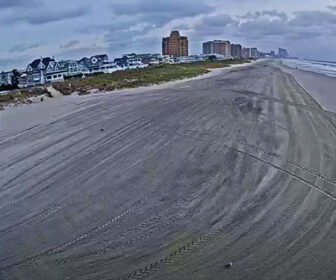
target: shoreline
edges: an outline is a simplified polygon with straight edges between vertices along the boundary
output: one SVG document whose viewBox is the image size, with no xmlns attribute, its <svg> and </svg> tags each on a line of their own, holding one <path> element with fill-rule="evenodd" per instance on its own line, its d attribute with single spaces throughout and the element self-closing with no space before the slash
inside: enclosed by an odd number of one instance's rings
<svg viewBox="0 0 336 280">
<path fill-rule="evenodd" d="M 279 68 L 285 72 L 293 76 L 299 85 L 312 96 L 315 100 L 324 110 L 329 111 L 336 113 L 336 78 L 323 74 L 310 71 L 295 69 L 289 67 L 284 65 L 279 66 Z"/>
</svg>

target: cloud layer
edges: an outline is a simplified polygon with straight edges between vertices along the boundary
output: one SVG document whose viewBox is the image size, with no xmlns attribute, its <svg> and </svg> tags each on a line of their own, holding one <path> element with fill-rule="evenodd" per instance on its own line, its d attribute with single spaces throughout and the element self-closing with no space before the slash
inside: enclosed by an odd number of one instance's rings
<svg viewBox="0 0 336 280">
<path fill-rule="evenodd" d="M 306 0 L 304 5 L 288 0 L 279 1 L 273 0 L 238 1 L 232 0 L 172 0 L 168 1 L 154 0 L 116 0 L 112 1 L 98 0 L 93 1 L 87 0 L 1 0 L 0 7 L 1 37 L 7 40 L 0 40 L 0 70 L 10 67 L 23 67 L 33 58 L 43 56 L 55 56 L 59 59 L 66 58 L 79 58 L 84 55 L 88 56 L 98 53 L 107 53 L 113 57 L 129 52 L 161 52 L 161 38 L 168 35 L 172 29 L 177 29 L 189 37 L 191 53 L 200 53 L 202 41 L 214 39 L 224 39 L 266 51 L 280 47 L 287 47 L 292 55 L 300 56 L 304 58 L 336 60 L 335 50 L 336 46 L 336 0 Z"/>
</svg>

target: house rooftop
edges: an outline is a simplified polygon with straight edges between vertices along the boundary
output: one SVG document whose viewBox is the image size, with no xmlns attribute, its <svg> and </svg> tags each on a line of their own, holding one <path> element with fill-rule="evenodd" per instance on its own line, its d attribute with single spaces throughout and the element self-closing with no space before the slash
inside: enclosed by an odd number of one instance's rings
<svg viewBox="0 0 336 280">
<path fill-rule="evenodd" d="M 44 58 L 36 59 L 31 63 L 28 65 L 30 66 L 34 69 L 38 68 L 38 65 L 40 64 L 41 60 L 44 65 L 48 65 L 51 61 L 55 61 L 55 59 L 54 58 L 46 57 Z"/>
</svg>

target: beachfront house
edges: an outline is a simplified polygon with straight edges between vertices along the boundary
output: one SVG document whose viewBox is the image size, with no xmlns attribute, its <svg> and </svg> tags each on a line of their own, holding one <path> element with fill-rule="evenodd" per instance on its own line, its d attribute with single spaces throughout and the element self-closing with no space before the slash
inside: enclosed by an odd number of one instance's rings
<svg viewBox="0 0 336 280">
<path fill-rule="evenodd" d="M 143 64 L 146 65 L 155 65 L 160 64 L 160 60 L 162 56 L 159 54 L 143 53 L 145 54 L 133 54 L 135 53 L 129 55 L 125 55 L 132 58 L 130 59 L 140 59 Z"/>
<path fill-rule="evenodd" d="M 65 76 L 67 75 L 67 69 L 63 67 L 58 62 L 54 61 L 55 62 L 50 62 L 49 65 L 46 70 L 45 77 L 46 75 L 45 82 L 46 83 L 56 82 L 59 81 L 63 81 Z"/>
<path fill-rule="evenodd" d="M 25 86 L 30 87 L 28 86 L 33 86 L 46 83 L 45 82 L 45 76 L 46 70 L 49 66 L 49 63 L 54 62 L 56 61 L 52 58 L 48 57 L 44 58 L 41 57 L 40 59 L 36 59 L 26 67 L 26 77 Z"/>
<path fill-rule="evenodd" d="M 60 67 L 66 72 L 65 78 L 68 78 L 77 76 L 81 76 L 84 74 L 89 73 L 89 69 L 75 60 L 65 60 L 59 62 Z"/>
<path fill-rule="evenodd" d="M 196 55 L 190 55 L 192 56 L 180 57 L 175 58 L 175 63 L 192 63 L 199 62 L 204 60 L 203 57 L 204 56 Z"/>
<path fill-rule="evenodd" d="M 159 61 L 160 63 L 167 64 L 174 64 L 175 62 L 174 58 L 172 56 L 166 55 L 162 55 L 161 57 L 160 55 Z"/>
<path fill-rule="evenodd" d="M 114 61 L 120 68 L 125 69 L 137 69 L 146 68 L 150 65 L 147 63 L 143 63 L 143 60 L 147 62 L 147 60 L 151 60 L 153 58 L 146 54 L 140 55 L 140 56 L 134 53 L 130 54 L 126 54 L 124 55 L 120 58 L 116 58 Z"/>
<path fill-rule="evenodd" d="M 63 80 L 67 73 L 65 69 L 61 67 L 61 65 L 57 62 L 56 62 L 54 58 L 46 57 L 44 58 L 36 59 L 31 63 L 27 66 L 26 70 L 25 81 L 21 82 L 21 86 L 29 87 L 31 86 L 42 85 L 48 82 L 60 81 Z"/>
<path fill-rule="evenodd" d="M 89 58 L 85 57 L 78 61 L 78 65 L 83 68 L 88 70 L 85 72 L 83 72 L 83 74 L 104 73 L 111 73 L 115 71 L 119 70 L 116 63 L 112 61 L 110 61 L 108 55 L 104 54 L 102 55 L 96 55 Z"/>
<path fill-rule="evenodd" d="M 0 86 L 3 85 L 8 86 L 6 85 L 11 85 L 12 83 L 13 72 L 11 71 L 7 72 L 1 72 L 0 75 Z"/>
<path fill-rule="evenodd" d="M 106 55 L 97 55 L 89 58 L 85 57 L 78 61 L 74 60 L 66 60 L 58 62 L 53 58 L 47 57 L 34 60 L 34 61 L 27 66 L 26 71 L 21 77 L 20 82 L 20 87 L 29 87 L 53 82 L 62 81 L 66 78 L 71 77 L 82 77 L 83 75 L 97 73 L 111 73 L 115 71 L 119 70 L 116 63 L 109 61 L 108 56 Z"/>
</svg>

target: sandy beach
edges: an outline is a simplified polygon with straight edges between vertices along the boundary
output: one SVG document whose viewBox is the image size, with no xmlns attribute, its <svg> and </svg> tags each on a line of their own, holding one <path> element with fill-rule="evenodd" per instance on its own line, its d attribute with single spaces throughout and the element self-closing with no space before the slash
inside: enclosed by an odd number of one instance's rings
<svg viewBox="0 0 336 280">
<path fill-rule="evenodd" d="M 79 96 L 75 94 L 71 96 L 61 96 L 61 94 L 51 87 L 48 88 L 54 97 L 55 98 L 50 98 L 43 96 L 45 101 L 31 104 L 23 104 L 16 106 L 9 106 L 3 111 L 0 110 L 0 136 L 6 134 L 11 134 L 18 130 L 25 130 L 35 126 L 47 123 L 63 117 L 69 114 L 82 110 L 90 100 L 99 100 L 105 96 L 113 98 L 115 94 L 119 95 L 126 94 L 136 94 L 140 93 L 144 90 L 161 90 L 167 88 L 173 87 L 182 83 L 206 79 L 219 75 L 231 69 L 237 69 L 252 66 L 255 62 L 233 65 L 224 68 L 210 69 L 210 72 L 206 74 L 191 78 L 171 81 L 160 84 L 137 88 L 116 90 L 112 92 L 94 93 L 94 94 Z M 41 98 L 37 98 L 38 101 Z"/>
<path fill-rule="evenodd" d="M 336 276 L 335 258 L 336 168 L 336 118 L 332 86 L 335 81 L 320 75 L 285 69 L 266 61 L 247 66 L 223 70 L 195 79 L 133 90 L 78 97 L 74 96 L 12 109 L 1 112 L 0 153 L 0 279 L 48 279 L 82 279 L 99 280 L 103 279 L 202 280 L 242 279 L 259 280 L 282 279 L 331 280 Z M 226 264 L 232 264 L 231 269 L 226 269 Z"/>
</svg>

